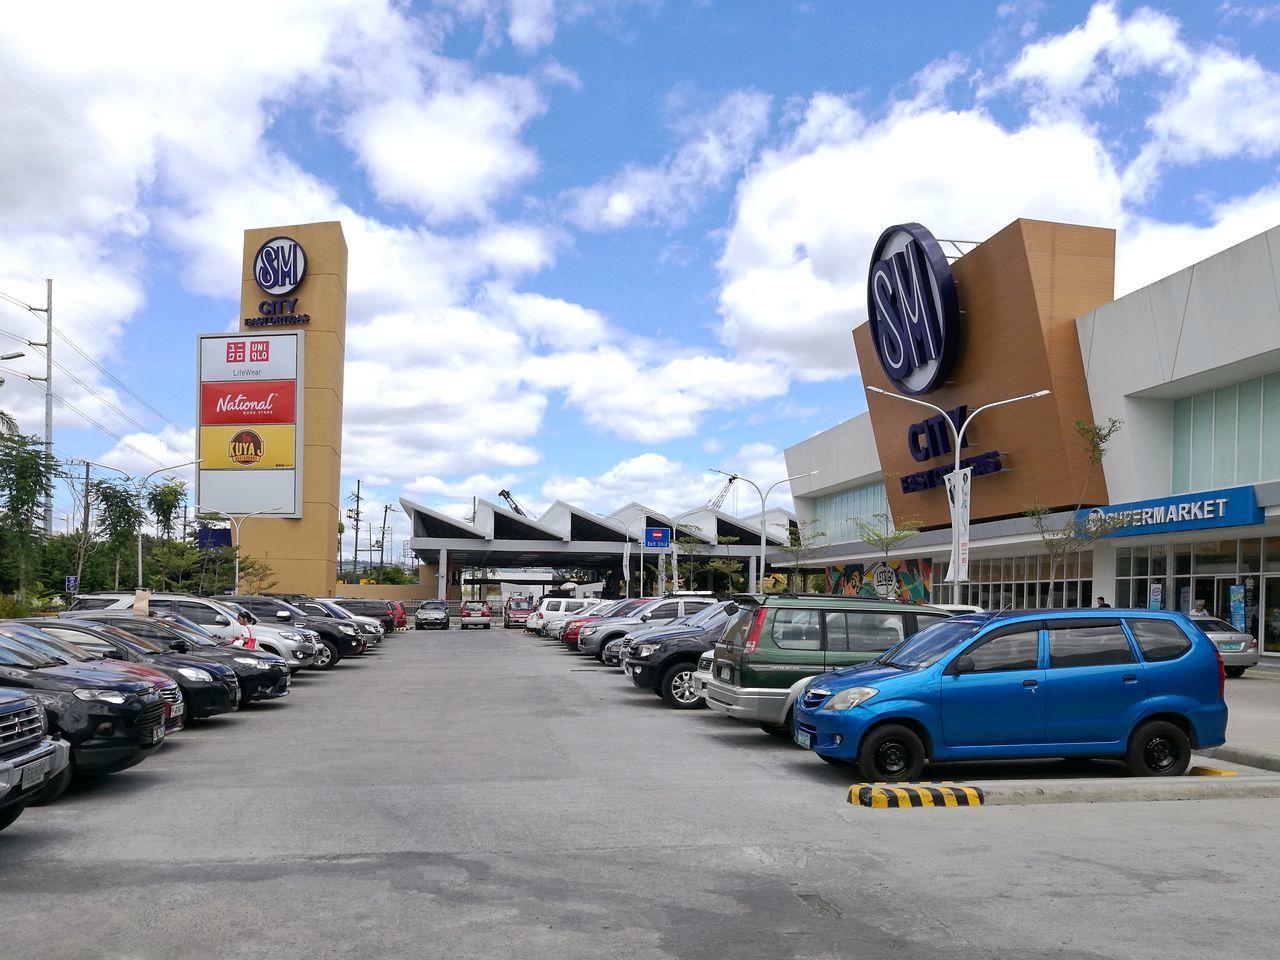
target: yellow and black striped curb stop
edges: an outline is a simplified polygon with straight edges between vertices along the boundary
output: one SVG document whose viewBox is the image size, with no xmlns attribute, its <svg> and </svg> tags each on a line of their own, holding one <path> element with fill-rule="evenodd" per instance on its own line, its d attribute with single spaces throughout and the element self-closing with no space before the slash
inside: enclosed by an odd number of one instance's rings
<svg viewBox="0 0 1280 960">
<path fill-rule="evenodd" d="M 1188 775 L 1195 776 L 1210 776 L 1233 777 L 1238 775 L 1236 771 L 1228 770 L 1219 768 L 1202 766 L 1194 766 L 1187 771 Z"/>
<path fill-rule="evenodd" d="M 855 784 L 849 789 L 848 803 L 872 808 L 970 807 L 983 805 L 985 796 L 981 788 L 946 784 Z"/>
</svg>

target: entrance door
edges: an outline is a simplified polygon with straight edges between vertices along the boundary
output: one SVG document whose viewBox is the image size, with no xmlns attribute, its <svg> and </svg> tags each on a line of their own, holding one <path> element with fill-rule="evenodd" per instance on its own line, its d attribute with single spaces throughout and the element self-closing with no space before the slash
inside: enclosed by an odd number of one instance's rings
<svg viewBox="0 0 1280 960">
<path fill-rule="evenodd" d="M 1218 608 L 1217 592 L 1218 578 L 1210 576 L 1200 576 L 1194 578 L 1192 582 L 1192 593 L 1187 613 L 1195 608 L 1196 601 L 1203 600 L 1205 608 L 1212 616 L 1224 616 L 1223 612 Z"/>
<path fill-rule="evenodd" d="M 1261 607 L 1262 611 L 1261 635 L 1260 640 L 1263 652 L 1273 654 L 1280 654 L 1280 576 L 1266 576 L 1264 580 L 1264 589 Z"/>
</svg>

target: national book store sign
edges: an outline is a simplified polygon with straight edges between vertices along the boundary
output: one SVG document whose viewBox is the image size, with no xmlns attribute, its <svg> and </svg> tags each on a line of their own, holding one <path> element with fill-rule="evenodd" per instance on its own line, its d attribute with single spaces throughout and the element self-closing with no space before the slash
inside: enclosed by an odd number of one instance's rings
<svg viewBox="0 0 1280 960">
<path fill-rule="evenodd" d="M 303 332 L 270 334 L 201 335 L 198 345 L 198 409 L 200 462 L 196 477 L 196 501 L 201 508 L 239 516 L 257 512 L 284 517 L 301 517 L 302 447 Z"/>
</svg>

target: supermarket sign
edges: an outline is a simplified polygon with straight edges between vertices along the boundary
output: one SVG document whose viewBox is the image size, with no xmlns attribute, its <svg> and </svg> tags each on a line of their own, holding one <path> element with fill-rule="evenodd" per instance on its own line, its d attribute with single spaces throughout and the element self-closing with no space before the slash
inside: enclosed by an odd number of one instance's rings
<svg viewBox="0 0 1280 960">
<path fill-rule="evenodd" d="M 196 478 L 196 502 L 202 508 L 237 516 L 255 513 L 294 518 L 301 516 L 302 440 L 301 403 L 304 332 L 206 335 L 198 337 L 198 385 L 199 463 Z"/>
</svg>

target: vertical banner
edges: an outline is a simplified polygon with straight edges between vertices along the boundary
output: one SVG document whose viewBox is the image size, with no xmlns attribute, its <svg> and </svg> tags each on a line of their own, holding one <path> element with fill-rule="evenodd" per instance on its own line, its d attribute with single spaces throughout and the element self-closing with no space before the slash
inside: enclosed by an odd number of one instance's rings
<svg viewBox="0 0 1280 960">
<path fill-rule="evenodd" d="M 950 507 L 952 526 L 952 550 L 947 578 L 948 582 L 957 583 L 968 581 L 968 568 L 970 541 L 969 526 L 972 467 L 965 467 L 945 475 L 946 489 Z"/>
<path fill-rule="evenodd" d="M 1159 581 L 1153 581 L 1150 587 L 1148 601 L 1148 609 L 1155 610 L 1162 609 L 1163 593 L 1163 584 Z"/>
<path fill-rule="evenodd" d="M 1247 631 L 1245 608 L 1245 587 L 1241 584 L 1234 584 L 1229 586 L 1229 599 L 1231 623 L 1237 631 L 1242 633 Z"/>
<path fill-rule="evenodd" d="M 198 383 L 197 405 L 200 461 L 196 475 L 196 503 L 202 508 L 238 516 L 258 514 L 297 518 L 301 516 L 302 451 L 303 332 L 200 335 L 197 356 Z"/>
</svg>

